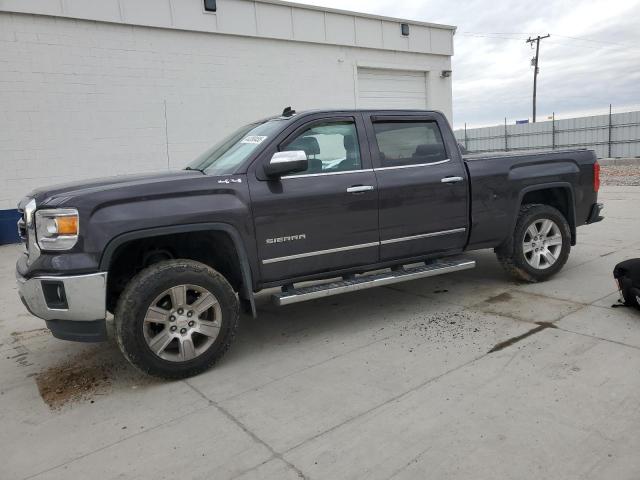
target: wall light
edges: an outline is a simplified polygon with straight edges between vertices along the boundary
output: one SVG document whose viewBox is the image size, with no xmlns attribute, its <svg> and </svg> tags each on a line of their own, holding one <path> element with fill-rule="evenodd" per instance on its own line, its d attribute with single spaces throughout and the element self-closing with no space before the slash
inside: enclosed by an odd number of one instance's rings
<svg viewBox="0 0 640 480">
<path fill-rule="evenodd" d="M 206 12 L 215 12 L 217 11 L 216 0 L 204 0 L 204 8 Z"/>
</svg>

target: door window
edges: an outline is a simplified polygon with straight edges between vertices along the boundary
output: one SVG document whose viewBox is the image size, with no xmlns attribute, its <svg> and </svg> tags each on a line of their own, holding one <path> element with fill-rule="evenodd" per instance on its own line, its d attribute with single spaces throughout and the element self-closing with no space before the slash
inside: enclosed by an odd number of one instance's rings
<svg viewBox="0 0 640 480">
<path fill-rule="evenodd" d="M 447 159 L 444 143 L 436 121 L 403 121 L 401 122 L 375 122 L 373 126 L 380 155 L 381 163 L 383 167 L 411 165 L 435 162 Z"/>
<path fill-rule="evenodd" d="M 361 169 L 361 158 L 356 127 L 353 121 L 318 123 L 307 129 L 283 145 L 280 150 L 285 151 L 301 150 L 305 152 L 309 161 L 309 166 L 307 170 L 292 175 L 338 172 Z"/>
</svg>

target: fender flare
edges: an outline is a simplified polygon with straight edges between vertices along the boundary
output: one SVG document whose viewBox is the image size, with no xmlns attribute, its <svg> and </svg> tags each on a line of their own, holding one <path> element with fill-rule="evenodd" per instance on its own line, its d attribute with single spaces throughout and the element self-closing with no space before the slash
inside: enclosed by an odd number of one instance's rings
<svg viewBox="0 0 640 480">
<path fill-rule="evenodd" d="M 576 243 L 576 223 L 575 200 L 573 185 L 568 182 L 552 182 L 548 183 L 532 185 L 520 190 L 517 203 L 517 208 L 513 217 L 513 221 L 510 230 L 512 233 L 517 221 L 518 212 L 522 204 L 523 199 L 526 194 L 534 191 L 545 190 L 555 188 L 560 188 L 568 192 L 569 198 L 569 212 L 568 210 L 569 217 L 567 220 L 570 226 L 571 240 L 571 244 L 573 247 Z"/>
<path fill-rule="evenodd" d="M 100 271 L 108 271 L 112 258 L 118 247 L 133 240 L 182 233 L 205 231 L 220 231 L 228 234 L 232 241 L 237 253 L 240 265 L 242 281 L 241 297 L 249 301 L 253 317 L 256 318 L 257 314 L 254 297 L 252 289 L 253 285 L 253 278 L 249 260 L 244 244 L 239 233 L 233 226 L 223 223 L 200 223 L 196 224 L 189 224 L 150 228 L 123 233 L 111 239 L 104 249 L 100 262 Z"/>
</svg>

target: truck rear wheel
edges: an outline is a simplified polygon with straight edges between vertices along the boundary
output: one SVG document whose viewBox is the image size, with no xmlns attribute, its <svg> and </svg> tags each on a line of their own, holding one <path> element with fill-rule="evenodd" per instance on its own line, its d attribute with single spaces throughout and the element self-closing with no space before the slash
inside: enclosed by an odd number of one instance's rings
<svg viewBox="0 0 640 480">
<path fill-rule="evenodd" d="M 571 247 L 571 237 L 569 225 L 566 219 L 560 211 L 548 205 L 536 204 L 528 204 L 521 207 L 512 238 L 496 250 L 498 259 L 507 272 L 517 280 L 532 282 L 544 281 L 562 269 L 568 258 Z"/>
<path fill-rule="evenodd" d="M 171 260 L 159 262 L 145 269 L 130 281 L 119 299 L 115 314 L 115 331 L 119 347 L 129 362 L 145 373 L 167 379 L 177 379 L 189 377 L 205 371 L 224 355 L 233 340 L 238 326 L 239 312 L 238 298 L 230 285 L 222 275 L 205 264 L 190 260 Z"/>
</svg>

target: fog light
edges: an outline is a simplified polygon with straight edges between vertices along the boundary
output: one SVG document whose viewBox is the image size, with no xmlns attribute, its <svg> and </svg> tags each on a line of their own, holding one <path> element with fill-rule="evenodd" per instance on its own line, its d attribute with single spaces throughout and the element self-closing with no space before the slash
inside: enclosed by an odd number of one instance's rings
<svg viewBox="0 0 640 480">
<path fill-rule="evenodd" d="M 50 280 L 43 280 L 41 283 L 45 301 L 48 307 L 52 309 L 69 309 L 63 282 Z"/>
</svg>

